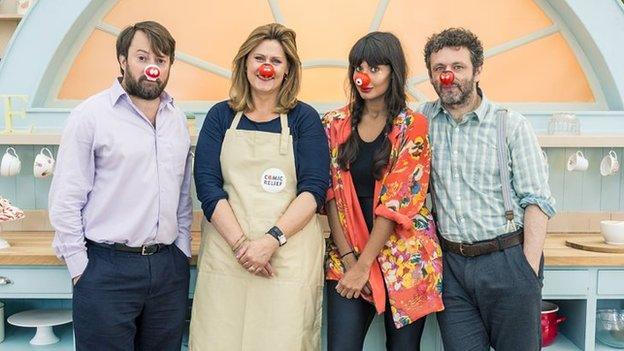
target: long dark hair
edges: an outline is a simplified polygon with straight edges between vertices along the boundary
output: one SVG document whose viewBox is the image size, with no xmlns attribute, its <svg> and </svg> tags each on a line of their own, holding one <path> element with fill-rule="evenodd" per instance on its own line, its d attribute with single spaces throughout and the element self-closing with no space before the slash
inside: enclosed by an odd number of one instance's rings
<svg viewBox="0 0 624 351">
<path fill-rule="evenodd" d="M 356 67 L 365 61 L 370 66 L 389 65 L 391 70 L 389 87 L 384 96 L 385 105 L 388 114 L 385 127 L 383 131 L 384 135 L 381 148 L 376 151 L 373 158 L 373 176 L 379 181 L 383 175 L 383 171 L 389 161 L 391 146 L 388 136 L 392 126 L 392 122 L 397 115 L 406 108 L 406 99 L 405 86 L 407 74 L 407 65 L 404 53 L 399 39 L 390 32 L 371 32 L 357 41 L 349 53 L 349 65 L 348 72 L 350 91 L 349 107 L 351 116 L 351 133 L 349 137 L 338 149 L 337 161 L 342 170 L 347 170 L 350 164 L 355 161 L 358 154 L 357 127 L 361 119 L 364 110 L 365 102 L 360 95 L 352 78 Z"/>
</svg>

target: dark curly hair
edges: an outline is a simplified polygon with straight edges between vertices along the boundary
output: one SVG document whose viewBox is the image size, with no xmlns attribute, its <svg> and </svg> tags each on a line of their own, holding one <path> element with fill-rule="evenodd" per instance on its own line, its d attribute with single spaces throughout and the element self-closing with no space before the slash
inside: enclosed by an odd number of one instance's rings
<svg viewBox="0 0 624 351">
<path fill-rule="evenodd" d="M 473 72 L 483 65 L 484 59 L 483 47 L 481 42 L 475 34 L 468 30 L 463 28 L 448 28 L 440 32 L 429 37 L 424 49 L 424 57 L 429 76 L 431 76 L 431 64 L 430 59 L 432 54 L 437 52 L 446 47 L 466 47 L 470 52 L 471 58 L 471 62 L 473 66 Z"/>
</svg>

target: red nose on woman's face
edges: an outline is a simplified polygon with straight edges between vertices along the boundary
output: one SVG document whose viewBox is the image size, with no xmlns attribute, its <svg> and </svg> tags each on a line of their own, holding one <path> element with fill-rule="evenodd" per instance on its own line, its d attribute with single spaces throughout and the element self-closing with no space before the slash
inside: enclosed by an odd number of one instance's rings
<svg viewBox="0 0 624 351">
<path fill-rule="evenodd" d="M 357 72 L 354 77 L 354 81 L 357 86 L 363 88 L 367 88 L 370 84 L 370 77 L 366 74 L 361 72 Z"/>
<path fill-rule="evenodd" d="M 275 71 L 274 66 L 268 63 L 264 63 L 259 67 L 258 72 L 260 76 L 267 79 L 272 78 L 273 78 L 275 74 Z"/>
</svg>

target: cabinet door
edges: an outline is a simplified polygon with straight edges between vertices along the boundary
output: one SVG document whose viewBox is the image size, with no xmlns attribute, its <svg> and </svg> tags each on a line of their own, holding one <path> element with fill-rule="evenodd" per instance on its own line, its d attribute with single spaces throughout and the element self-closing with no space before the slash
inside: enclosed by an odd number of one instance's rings
<svg viewBox="0 0 624 351">
<path fill-rule="evenodd" d="M 60 266 L 57 268 L 27 267 L 11 268 L 0 268 L 0 297 L 16 298 L 47 297 L 71 297 L 72 287 L 70 276 L 65 266 Z"/>
<path fill-rule="evenodd" d="M 598 295 L 620 295 L 624 296 L 624 271 L 620 270 L 598 270 Z"/>
</svg>

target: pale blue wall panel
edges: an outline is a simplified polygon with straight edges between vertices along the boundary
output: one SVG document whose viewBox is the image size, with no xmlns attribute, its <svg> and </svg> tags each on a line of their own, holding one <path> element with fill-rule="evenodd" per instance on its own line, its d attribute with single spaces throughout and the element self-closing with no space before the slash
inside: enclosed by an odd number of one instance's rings
<svg viewBox="0 0 624 351">
<path fill-rule="evenodd" d="M 607 148 L 584 148 L 580 149 L 590 161 L 589 170 L 582 172 L 569 172 L 566 168 L 568 157 L 576 152 L 579 148 L 546 148 L 550 172 L 549 182 L 552 193 L 556 201 L 556 211 L 624 211 L 624 176 L 622 170 L 613 176 L 605 177 L 600 175 L 599 166 L 602 159 L 611 149 Z M 16 149 L 22 161 L 22 169 L 19 176 L 11 177 L 0 177 L 0 195 L 9 199 L 16 205 L 24 209 L 47 209 L 48 193 L 52 177 L 40 179 L 34 178 L 32 169 L 35 156 L 43 146 L 17 146 Z M 190 188 L 195 211 L 201 209 L 196 193 L 193 180 Z M 58 149 L 57 145 L 47 145 L 56 159 Z M 624 155 L 624 148 L 615 148 L 616 152 L 620 161 Z M 0 145 L 0 152 L 5 152 L 7 145 Z"/>
<path fill-rule="evenodd" d="M 555 209 L 560 212 L 564 205 L 565 195 L 564 197 L 565 174 L 562 170 L 567 161 L 567 156 L 564 149 L 560 148 L 552 149 L 550 148 L 545 150 L 547 154 L 549 166 L 549 183 L 552 195 L 555 199 L 556 203 Z"/>
<path fill-rule="evenodd" d="M 16 146 L 15 148 L 21 160 L 21 171 L 16 177 L 16 190 L 15 205 L 21 208 L 35 208 L 34 189 L 34 183 L 33 169 L 34 157 L 33 152 L 34 146 Z"/>
<path fill-rule="evenodd" d="M 622 191 L 622 171 L 612 176 L 601 176 L 602 179 L 601 184 L 601 202 L 600 209 L 603 211 L 614 211 L 620 209 L 620 198 Z M 615 148 L 614 150 L 618 157 L 618 161 L 622 156 L 623 148 Z M 608 154 L 611 149 L 606 148 L 602 150 L 602 155 L 603 157 Z"/>
<path fill-rule="evenodd" d="M 576 211 L 582 210 L 582 201 L 584 174 L 586 172 L 570 172 L 565 169 L 567 163 L 564 163 L 552 171 L 564 172 L 564 199 L 563 206 L 560 207 L 565 210 Z M 575 148 L 565 148 L 565 158 L 566 162 L 570 156 L 579 150 Z M 580 150 L 585 154 L 585 150 L 581 149 Z"/>
<path fill-rule="evenodd" d="M 601 200 L 600 198 L 601 194 L 601 189 L 602 175 L 601 177 L 599 166 L 602 159 L 602 149 L 598 148 L 586 148 L 584 151 L 585 156 L 589 161 L 589 167 L 587 171 L 583 172 L 582 197 L 581 210 L 586 211 L 594 211 L 600 208 Z"/>
</svg>

